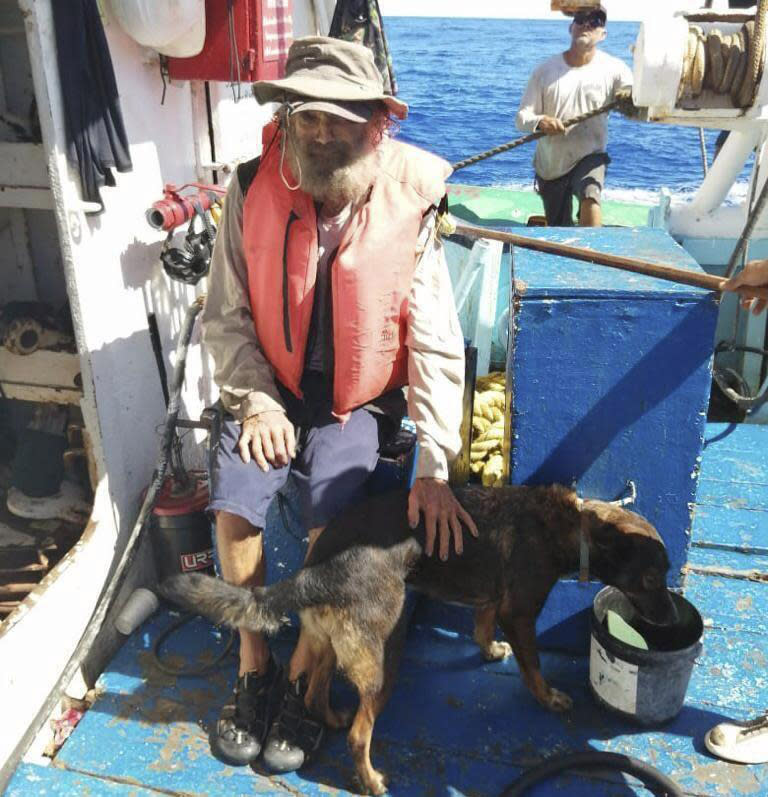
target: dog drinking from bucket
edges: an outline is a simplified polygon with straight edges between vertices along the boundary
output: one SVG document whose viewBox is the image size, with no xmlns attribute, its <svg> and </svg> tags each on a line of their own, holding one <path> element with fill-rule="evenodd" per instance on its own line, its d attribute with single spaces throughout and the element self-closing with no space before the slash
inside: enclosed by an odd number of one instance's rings
<svg viewBox="0 0 768 797">
<path fill-rule="evenodd" d="M 338 667 L 358 690 L 360 702 L 347 738 L 361 785 L 366 792 L 380 794 L 386 790 L 384 776 L 371 765 L 370 749 L 373 726 L 392 689 L 406 629 L 402 614 L 407 584 L 437 599 L 475 607 L 475 639 L 488 661 L 503 658 L 512 648 L 527 688 L 544 707 L 560 712 L 571 708 L 571 698 L 548 684 L 541 673 L 535 638 L 535 620 L 556 580 L 580 567 L 580 551 L 588 551 L 590 576 L 621 590 L 644 618 L 656 624 L 674 621 L 674 609 L 665 584 L 669 562 L 661 539 L 653 526 L 637 514 L 603 501 L 579 499 L 573 491 L 557 485 L 546 487 L 468 487 L 456 489 L 456 497 L 473 518 L 480 532 L 479 538 L 465 536 L 463 555 L 441 562 L 423 555 L 425 527 L 409 528 L 407 517 L 408 490 L 389 491 L 350 507 L 331 522 L 314 545 L 302 569 L 293 576 L 268 587 L 239 588 L 205 575 L 176 576 L 162 584 L 163 595 L 223 625 L 275 633 L 284 614 L 297 611 L 312 644 L 317 665 L 310 677 L 306 700 L 310 710 L 332 728 L 344 727 L 348 722 L 331 708 L 328 699 L 330 679 Z M 496 624 L 500 625 L 508 644 L 494 640 Z"/>
</svg>

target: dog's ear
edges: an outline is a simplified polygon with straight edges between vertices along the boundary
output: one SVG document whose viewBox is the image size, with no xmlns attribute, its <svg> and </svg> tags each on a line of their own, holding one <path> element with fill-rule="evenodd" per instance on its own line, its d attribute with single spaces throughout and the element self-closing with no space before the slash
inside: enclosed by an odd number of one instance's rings
<svg viewBox="0 0 768 797">
<path fill-rule="evenodd" d="M 632 540 L 626 535 L 622 533 L 614 523 L 601 521 L 596 518 L 590 518 L 586 523 L 585 530 L 593 555 L 605 560 L 615 560 L 631 556 L 633 547 Z"/>
</svg>

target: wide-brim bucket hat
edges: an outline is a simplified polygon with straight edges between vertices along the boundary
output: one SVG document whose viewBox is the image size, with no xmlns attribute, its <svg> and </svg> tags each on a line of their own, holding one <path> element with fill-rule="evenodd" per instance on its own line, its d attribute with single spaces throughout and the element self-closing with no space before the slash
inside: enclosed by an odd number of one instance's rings
<svg viewBox="0 0 768 797">
<path fill-rule="evenodd" d="M 333 106 L 333 101 L 344 103 L 357 102 L 368 103 L 377 101 L 383 103 L 392 114 L 399 119 L 405 119 L 409 109 L 406 103 L 384 92 L 383 77 L 376 66 L 372 51 L 363 45 L 335 38 L 314 36 L 296 39 L 290 46 L 285 67 L 285 77 L 281 79 L 256 81 L 253 85 L 254 95 L 259 103 L 292 101 L 299 97 L 320 100 Z"/>
</svg>

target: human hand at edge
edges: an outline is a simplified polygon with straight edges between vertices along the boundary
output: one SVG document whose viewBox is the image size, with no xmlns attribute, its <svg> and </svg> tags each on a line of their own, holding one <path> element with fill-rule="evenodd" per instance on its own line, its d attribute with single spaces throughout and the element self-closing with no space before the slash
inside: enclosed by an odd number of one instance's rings
<svg viewBox="0 0 768 797">
<path fill-rule="evenodd" d="M 425 554 L 432 557 L 436 536 L 439 540 L 438 547 L 440 559 L 444 562 L 448 558 L 451 537 L 453 538 L 456 554 L 461 555 L 463 551 L 463 537 L 462 522 L 474 537 L 478 536 L 477 527 L 468 512 L 461 506 L 447 482 L 441 479 L 423 477 L 415 479 L 408 498 L 408 521 L 411 528 L 418 526 L 420 513 L 424 513 L 426 531 Z"/>
<path fill-rule="evenodd" d="M 566 129 L 562 121 L 554 117 L 542 116 L 539 121 L 537 127 L 537 131 L 541 131 L 548 135 L 556 135 L 564 133 Z"/>
<path fill-rule="evenodd" d="M 251 457 L 262 470 L 267 472 L 270 465 L 277 468 L 287 465 L 296 455 L 295 429 L 284 412 L 277 410 L 270 410 L 248 417 L 243 421 L 238 442 L 238 450 L 244 463 L 250 462 Z"/>
<path fill-rule="evenodd" d="M 768 304 L 768 260 L 755 260 L 749 262 L 741 272 L 721 284 L 721 290 L 740 293 L 740 302 L 743 307 L 756 315 L 762 312 Z"/>
</svg>

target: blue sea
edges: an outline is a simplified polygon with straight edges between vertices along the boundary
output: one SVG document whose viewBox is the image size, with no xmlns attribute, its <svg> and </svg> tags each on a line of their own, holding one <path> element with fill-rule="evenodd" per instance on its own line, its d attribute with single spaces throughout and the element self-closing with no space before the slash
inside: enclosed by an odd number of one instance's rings
<svg viewBox="0 0 768 797">
<path fill-rule="evenodd" d="M 513 122 L 530 74 L 536 64 L 569 47 L 568 20 L 539 20 L 385 17 L 384 25 L 399 87 L 399 97 L 410 104 L 409 118 L 403 123 L 399 137 L 443 156 L 453 163 L 521 136 Z M 610 116 L 608 150 L 613 160 L 608 170 L 606 197 L 655 203 L 659 186 L 666 186 L 675 194 L 691 193 L 700 183 L 703 175 L 698 128 L 637 122 L 614 112 Z M 451 182 L 519 188 L 532 186 L 532 161 L 535 142 L 464 168 L 451 177 Z M 636 39 L 639 22 L 608 22 L 607 37 L 600 48 L 632 65 L 631 47 Z M 731 192 L 731 199 L 739 199 L 746 191 L 747 171 Z M 709 163 L 712 159 L 717 130 L 705 130 Z"/>
</svg>

